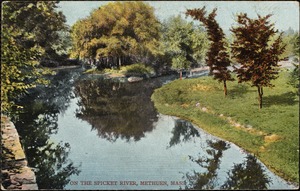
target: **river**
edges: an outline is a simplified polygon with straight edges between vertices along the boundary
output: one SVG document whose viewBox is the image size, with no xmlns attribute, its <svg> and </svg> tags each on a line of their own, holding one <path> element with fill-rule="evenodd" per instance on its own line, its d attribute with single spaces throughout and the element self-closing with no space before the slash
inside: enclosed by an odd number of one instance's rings
<svg viewBox="0 0 300 191">
<path fill-rule="evenodd" d="M 46 87 L 40 87 L 30 92 L 28 96 L 18 102 L 25 105 L 15 123 L 22 139 L 30 166 L 35 168 L 39 189 L 101 190 L 111 190 L 120 189 L 124 190 L 181 189 L 289 189 L 293 187 L 271 172 L 258 160 L 235 145 L 217 138 L 205 132 L 190 122 L 175 117 L 159 114 L 150 99 L 153 90 L 174 79 L 175 75 L 155 78 L 134 83 L 123 83 L 116 79 L 109 80 L 97 75 L 82 75 L 80 69 L 58 71 L 58 75 L 50 77 L 51 83 Z"/>
</svg>

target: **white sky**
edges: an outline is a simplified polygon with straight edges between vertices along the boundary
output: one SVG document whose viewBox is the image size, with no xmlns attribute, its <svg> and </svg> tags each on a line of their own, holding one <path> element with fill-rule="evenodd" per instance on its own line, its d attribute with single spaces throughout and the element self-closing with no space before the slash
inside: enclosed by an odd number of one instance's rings
<svg viewBox="0 0 300 191">
<path fill-rule="evenodd" d="M 216 18 L 223 30 L 228 31 L 235 22 L 234 19 L 234 15 L 241 12 L 247 13 L 250 18 L 255 18 L 257 14 L 263 15 L 272 14 L 271 21 L 275 23 L 275 27 L 280 30 L 286 30 L 290 27 L 295 30 L 299 30 L 299 3 L 295 1 L 225 1 L 145 1 L 155 8 L 155 14 L 161 21 L 173 15 L 181 14 L 183 19 L 185 17 L 184 13 L 187 9 L 207 7 L 207 11 L 210 12 L 214 7 L 218 8 L 217 14 Z M 78 19 L 87 17 L 93 9 L 97 8 L 108 3 L 108 1 L 62 1 L 59 3 L 60 9 L 66 16 L 68 25 L 73 25 Z"/>
</svg>

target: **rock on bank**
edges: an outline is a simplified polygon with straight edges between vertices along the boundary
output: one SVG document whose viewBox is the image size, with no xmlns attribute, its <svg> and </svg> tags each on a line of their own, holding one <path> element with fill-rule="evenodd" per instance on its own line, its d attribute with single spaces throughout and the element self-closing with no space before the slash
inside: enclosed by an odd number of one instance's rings
<svg viewBox="0 0 300 191">
<path fill-rule="evenodd" d="M 23 149 L 20 142 L 19 135 L 14 125 L 7 116 L 1 116 L 1 137 L 2 135 L 1 144 L 1 158 L 2 162 L 1 169 L 1 190 L 37 190 L 38 188 L 36 181 L 35 173 L 33 171 L 29 166 L 28 168 L 28 163 Z"/>
</svg>

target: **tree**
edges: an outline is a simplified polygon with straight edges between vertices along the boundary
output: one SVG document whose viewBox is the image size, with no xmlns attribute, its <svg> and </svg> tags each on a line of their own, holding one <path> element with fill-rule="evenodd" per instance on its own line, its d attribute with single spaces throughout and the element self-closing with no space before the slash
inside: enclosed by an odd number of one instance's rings
<svg viewBox="0 0 300 191">
<path fill-rule="evenodd" d="M 52 2 L 6 2 L 2 4 L 2 13 L 1 46 L 1 111 L 5 113 L 9 112 L 12 107 L 16 106 L 13 102 L 29 89 L 34 87 L 38 84 L 43 84 L 48 82 L 42 78 L 43 75 L 52 73 L 50 71 L 40 67 L 39 62 L 43 55 L 47 54 L 55 43 L 57 38 L 56 31 L 62 29 L 63 25 L 64 17 L 62 13 L 54 11 L 56 3 Z"/>
<path fill-rule="evenodd" d="M 300 90 L 299 87 L 300 87 L 299 83 L 300 79 L 299 72 L 299 62 L 300 44 L 300 38 L 299 33 L 296 33 L 294 37 L 293 46 L 293 53 L 295 57 L 293 61 L 293 64 L 295 68 L 293 70 L 290 74 L 289 85 L 290 83 L 293 87 L 298 88 L 298 95 Z"/>
<path fill-rule="evenodd" d="M 283 32 L 282 39 L 282 43 L 286 45 L 284 52 L 281 54 L 279 58 L 286 59 L 291 57 L 295 55 L 294 49 L 294 45 L 297 40 L 297 38 L 299 35 L 298 33 L 294 32 L 293 31 L 290 27 L 289 30 Z M 274 41 L 273 38 L 272 40 Z"/>
<path fill-rule="evenodd" d="M 29 48 L 37 45 L 43 48 L 45 57 L 50 57 L 56 54 L 55 47 L 61 43 L 59 36 L 61 32 L 67 30 L 66 19 L 62 12 L 56 10 L 58 2 L 52 1 L 20 2 L 12 2 L 5 2 L 5 6 L 3 14 L 3 19 L 2 23 L 10 26 L 21 31 L 24 34 L 30 34 L 29 37 L 31 38 L 23 38 L 19 43 L 23 46 Z"/>
<path fill-rule="evenodd" d="M 194 64 L 201 62 L 204 56 L 207 43 L 206 42 L 206 38 L 203 32 L 195 27 L 192 22 L 188 22 L 184 20 L 179 16 L 174 17 L 170 17 L 163 25 L 164 29 L 163 30 L 163 45 L 165 50 L 165 54 L 171 57 L 172 67 L 173 68 L 180 71 L 180 79 L 182 76 L 182 70 L 190 68 Z"/>
<path fill-rule="evenodd" d="M 295 34 L 293 45 L 293 52 L 297 59 L 299 60 L 297 60 L 299 63 L 300 46 L 300 39 L 299 32 Z"/>
<path fill-rule="evenodd" d="M 43 52 L 42 48 L 37 46 L 28 49 L 18 44 L 18 39 L 14 39 L 14 35 L 18 35 L 21 34 L 11 27 L 3 27 L 2 32 L 1 65 L 1 111 L 5 113 L 9 112 L 12 106 L 18 106 L 14 104 L 14 100 L 26 92 L 26 90 L 34 87 L 38 84 L 42 84 L 47 82 L 42 78 L 41 78 L 43 74 L 49 73 L 49 71 L 40 69 L 38 66 L 38 60 Z"/>
<path fill-rule="evenodd" d="M 208 37 L 211 42 L 209 50 L 207 53 L 207 57 L 206 62 L 210 69 L 210 75 L 213 75 L 215 79 L 219 81 L 219 82 L 223 82 L 224 90 L 224 95 L 227 96 L 227 88 L 226 81 L 232 81 L 233 79 L 231 76 L 230 72 L 227 68 L 230 64 L 229 54 L 227 50 L 226 45 L 225 35 L 219 25 L 215 19 L 217 9 L 214 9 L 207 17 L 206 14 L 205 6 L 201 9 L 188 9 L 185 14 L 191 16 L 195 20 L 197 20 L 203 23 L 207 31 Z"/>
<path fill-rule="evenodd" d="M 238 83 L 250 81 L 252 85 L 257 87 L 259 104 L 259 108 L 261 109 L 262 105 L 263 87 L 272 87 L 271 80 L 278 78 L 278 66 L 279 56 L 284 52 L 285 46 L 281 46 L 282 40 L 282 32 L 274 42 L 270 42 L 271 37 L 273 37 L 278 31 L 274 29 L 274 25 L 267 20 L 272 16 L 268 15 L 263 17 L 259 15 L 257 19 L 251 19 L 247 17 L 247 14 L 239 14 L 237 17 L 238 26 L 232 27 L 231 31 L 233 32 L 235 38 L 232 44 L 232 51 L 233 55 L 237 61 L 241 65 L 240 68 L 235 69 L 238 79 Z"/>
<path fill-rule="evenodd" d="M 99 62 L 103 67 L 107 67 L 111 65 L 116 65 L 120 66 L 125 63 L 138 62 L 150 63 L 149 60 L 151 56 L 159 54 L 158 48 L 159 46 L 160 28 L 160 24 L 154 14 L 154 9 L 146 3 L 140 2 L 113 2 L 103 6 L 93 11 L 90 16 L 75 23 L 72 27 L 71 34 L 73 41 L 72 56 L 84 59 L 88 59 L 94 63 Z"/>
</svg>

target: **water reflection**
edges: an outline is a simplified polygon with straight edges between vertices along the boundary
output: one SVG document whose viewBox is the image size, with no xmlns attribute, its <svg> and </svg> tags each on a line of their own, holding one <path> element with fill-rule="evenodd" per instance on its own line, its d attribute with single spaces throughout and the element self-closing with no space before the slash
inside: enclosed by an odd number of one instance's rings
<svg viewBox="0 0 300 191">
<path fill-rule="evenodd" d="M 170 140 L 169 147 L 171 147 L 178 144 L 182 142 L 186 142 L 190 140 L 191 140 L 192 137 L 199 137 L 200 135 L 198 130 L 194 128 L 192 124 L 189 122 L 184 120 L 178 119 L 176 119 L 174 128 L 172 131 L 173 136 L 172 136 Z"/>
<path fill-rule="evenodd" d="M 186 176 L 186 189 L 213 189 L 217 186 L 218 182 L 217 178 L 218 174 L 217 170 L 219 169 L 220 162 L 224 151 L 228 149 L 229 145 L 225 142 L 220 140 L 217 141 L 207 140 L 207 147 L 211 149 L 206 149 L 207 157 L 205 156 L 200 157 L 196 160 L 195 158 L 190 156 L 190 160 L 196 163 L 207 171 L 203 172 L 195 172 L 194 170 L 193 174 L 187 173 Z"/>
<path fill-rule="evenodd" d="M 151 132 L 155 126 L 152 124 L 158 120 L 156 109 L 155 109 L 150 97 L 154 89 L 162 85 L 163 80 L 159 79 L 148 80 L 141 83 L 124 83 L 101 79 L 86 79 L 78 82 L 75 87 L 75 93 L 81 98 L 78 104 L 79 108 L 76 112 L 77 117 L 88 122 L 92 127 L 98 131 L 98 136 L 113 142 L 120 138 L 128 141 L 132 139 L 135 141 L 139 141 L 143 136 L 144 138 L 146 132 Z"/>
<path fill-rule="evenodd" d="M 74 97 L 72 93 L 72 86 L 74 78 L 78 76 L 78 72 L 60 71 L 57 75 L 49 77 L 51 82 L 48 87 L 39 87 L 33 90 L 21 100 L 19 100 L 24 106 L 23 110 L 19 114 L 17 120 L 14 121 L 16 127 L 21 137 L 21 141 L 26 145 L 25 150 L 28 160 L 29 166 L 36 169 L 37 182 L 39 189 L 63 189 L 70 181 L 69 177 L 74 174 L 79 174 L 78 167 L 75 167 L 72 161 L 68 159 L 68 157 L 70 150 L 70 144 L 61 142 L 57 143 L 52 142 L 50 138 L 52 134 L 57 133 L 58 127 L 57 121 L 59 113 L 64 111 L 68 108 L 68 104 L 71 98 Z"/>
<path fill-rule="evenodd" d="M 228 178 L 221 188 L 226 189 L 232 189 L 236 190 L 245 189 L 267 189 L 269 184 L 271 183 L 271 179 L 267 176 L 265 171 L 262 167 L 257 161 L 255 157 L 251 155 L 247 155 L 246 159 L 243 163 L 239 164 L 235 164 L 232 170 L 228 172 Z"/>
<path fill-rule="evenodd" d="M 245 189 L 267 189 L 272 180 L 268 177 L 266 173 L 261 164 L 258 163 L 257 159 L 253 156 L 248 154 L 246 157 L 246 160 L 239 164 L 234 164 L 233 168 L 227 172 L 227 176 L 225 181 L 223 185 L 218 177 L 220 165 L 222 157 L 224 151 L 231 147 L 225 142 L 220 140 L 215 142 L 208 139 L 207 145 L 212 148 L 206 150 L 208 156 L 200 157 L 196 159 L 190 156 L 190 160 L 196 163 L 205 170 L 201 172 L 186 173 L 185 178 L 185 189 L 224 189 L 236 190 Z"/>
<path fill-rule="evenodd" d="M 237 148 L 223 141 L 218 140 L 196 128 L 190 122 L 163 115 L 158 115 L 150 99 L 152 91 L 170 78 L 159 78 L 139 83 L 123 83 L 99 79 L 88 79 L 84 77 L 74 83 L 77 73 L 65 72 L 52 78 L 52 83 L 46 88 L 38 89 L 32 92 L 26 99 L 22 100 L 25 107 L 16 125 L 23 139 L 30 166 L 37 168 L 37 180 L 40 189 L 99 190 L 159 189 L 163 190 L 170 189 L 179 189 L 182 184 L 172 184 L 172 182 L 180 182 L 184 173 L 185 189 L 225 189 L 252 188 L 263 189 L 267 187 L 270 182 L 264 171 L 254 158 L 248 157 L 240 164 L 234 164 L 242 161 L 244 155 L 239 152 Z M 94 185 L 68 184 L 69 180 L 73 182 L 85 180 L 98 181 L 137 181 L 167 181 L 170 185 L 151 185 L 147 186 L 143 185 L 133 186 L 119 184 L 115 186 L 107 185 Z M 287 188 L 286 184 L 273 179 L 273 188 Z M 82 163 L 80 168 L 74 165 Z M 268 175 L 273 176 L 268 170 Z M 134 144 L 129 140 L 135 140 Z M 59 141 L 68 141 L 64 143 Z"/>
</svg>

